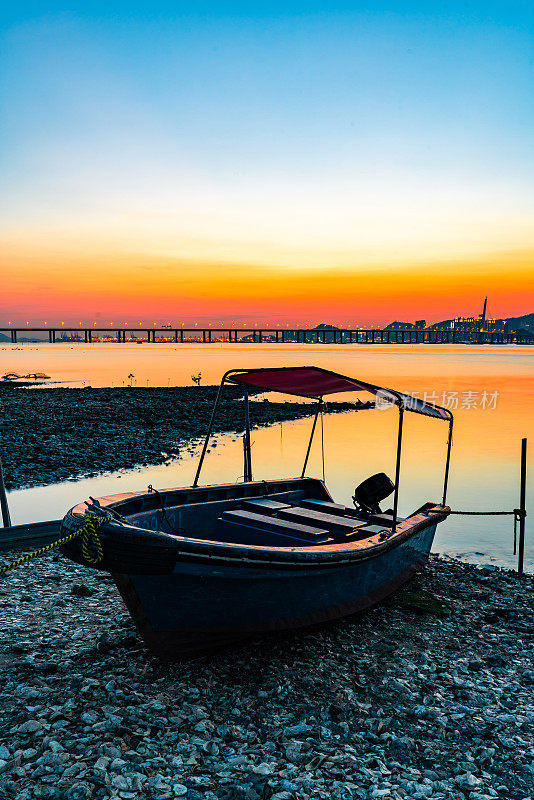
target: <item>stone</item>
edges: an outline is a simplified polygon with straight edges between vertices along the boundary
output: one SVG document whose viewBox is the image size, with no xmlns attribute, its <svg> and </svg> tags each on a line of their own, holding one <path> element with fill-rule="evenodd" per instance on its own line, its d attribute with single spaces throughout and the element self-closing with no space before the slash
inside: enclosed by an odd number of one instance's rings
<svg viewBox="0 0 534 800">
<path fill-rule="evenodd" d="M 21 734 L 30 734 L 35 733 L 41 730 L 44 724 L 39 720 L 35 719 L 31 719 L 26 722 L 18 726 L 15 730 L 16 733 Z"/>
<path fill-rule="evenodd" d="M 65 797 L 66 795 L 67 800 L 86 800 L 92 796 L 92 790 L 89 783 L 85 782 L 77 782 L 72 785 L 66 792 Z"/>
</svg>

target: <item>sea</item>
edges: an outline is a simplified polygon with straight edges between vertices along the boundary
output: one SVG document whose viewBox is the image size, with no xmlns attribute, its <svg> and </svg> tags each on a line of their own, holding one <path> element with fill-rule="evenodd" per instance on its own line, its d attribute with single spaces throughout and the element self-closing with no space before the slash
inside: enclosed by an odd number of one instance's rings
<svg viewBox="0 0 534 800">
<path fill-rule="evenodd" d="M 518 506 L 521 438 L 528 438 L 527 509 L 525 570 L 534 571 L 534 348 L 526 346 L 452 345 L 321 345 L 216 343 L 212 344 L 126 343 L 73 343 L 0 345 L 0 373 L 44 373 L 50 376 L 49 385 L 70 387 L 173 386 L 192 385 L 192 378 L 200 375 L 201 385 L 216 384 L 227 369 L 303 365 L 316 365 L 386 387 L 397 389 L 449 408 L 455 417 L 448 504 L 456 511 L 511 511 Z M 394 476 L 398 413 L 395 408 L 324 415 L 322 435 L 316 435 L 306 474 L 324 476 L 334 500 L 351 505 L 355 486 L 371 474 L 382 471 Z M 14 524 L 62 517 L 69 507 L 87 498 L 128 491 L 191 485 L 201 441 L 184 450 L 184 456 L 158 466 L 137 468 L 8 493 Z M 428 500 L 441 502 L 448 425 L 443 422 L 415 414 L 405 414 L 399 510 L 405 516 Z M 514 568 L 518 561 L 514 552 L 513 516 L 453 516 L 439 526 L 433 551 L 474 563 Z M 312 420 L 303 419 L 254 431 L 252 438 L 253 478 L 258 479 L 300 475 Z M 201 483 L 231 482 L 242 478 L 242 443 L 236 435 L 218 435 L 207 457 Z"/>
</svg>

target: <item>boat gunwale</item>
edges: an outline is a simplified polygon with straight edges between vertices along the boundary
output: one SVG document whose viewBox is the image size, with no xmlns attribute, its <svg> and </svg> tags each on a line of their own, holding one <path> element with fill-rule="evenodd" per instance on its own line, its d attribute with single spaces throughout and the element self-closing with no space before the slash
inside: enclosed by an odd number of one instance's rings
<svg viewBox="0 0 534 800">
<path fill-rule="evenodd" d="M 288 547 L 234 543 L 188 537 L 117 522 L 107 522 L 101 527 L 99 533 L 105 539 L 121 537 L 125 544 L 131 534 L 132 539 L 144 539 L 143 545 L 159 550 L 170 549 L 175 560 L 173 568 L 180 559 L 206 560 L 224 563 L 230 562 L 244 565 L 295 566 L 307 565 L 316 567 L 335 566 L 365 560 L 369 560 L 395 548 L 429 525 L 436 524 L 447 518 L 450 512 L 450 507 L 427 503 L 397 525 L 396 529 L 386 537 L 380 532 L 364 539 L 329 544 Z M 64 528 L 72 530 L 82 524 L 82 504 L 78 504 L 68 512 L 63 522 Z M 122 503 L 134 497 L 151 496 L 144 492 L 123 494 L 118 502 L 116 495 L 98 499 L 100 503 L 108 498 L 108 506 L 119 510 Z M 166 490 L 165 494 L 182 488 L 186 490 L 190 487 L 180 487 L 174 490 Z M 320 480 L 307 478 L 302 480 L 316 481 L 324 485 Z M 220 484 L 211 488 L 223 488 Z M 134 540 L 129 544 L 134 547 Z"/>
</svg>

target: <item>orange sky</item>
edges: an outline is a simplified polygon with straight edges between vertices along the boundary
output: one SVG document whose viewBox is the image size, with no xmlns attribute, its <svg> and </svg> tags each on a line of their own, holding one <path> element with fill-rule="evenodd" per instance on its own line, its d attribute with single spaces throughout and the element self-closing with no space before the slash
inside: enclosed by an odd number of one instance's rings
<svg viewBox="0 0 534 800">
<path fill-rule="evenodd" d="M 534 312 L 532 21 L 529 5 L 454 2 L 447 4 L 343 4 L 333 13 L 327 4 L 302 3 L 295 12 L 285 4 L 245 4 L 237 16 L 232 4 L 128 3 L 115 13 L 77 0 L 67 9 L 52 0 L 40 10 L 29 4 L 4 4 L 0 18 L 0 45 L 3 55 L 0 140 L 3 168 L 0 192 L 0 326 L 9 324 L 173 323 L 382 325 L 396 319 L 434 321 L 478 313 L 487 294 L 491 315 L 505 317 Z"/>
<path fill-rule="evenodd" d="M 5 324 L 80 323 L 114 323 L 211 322 L 308 324 L 383 325 L 395 319 L 412 321 L 421 317 L 433 322 L 459 314 L 470 315 L 479 312 L 485 295 L 489 295 L 489 311 L 498 318 L 533 312 L 533 249 L 444 260 L 436 258 L 420 263 L 408 263 L 296 267 L 246 263 L 217 263 L 195 259 L 182 259 L 166 256 L 116 252 L 109 256 L 96 251 L 83 253 L 70 249 L 38 248 L 13 241 L 3 249 L 5 274 L 0 303 L 0 316 Z"/>
</svg>

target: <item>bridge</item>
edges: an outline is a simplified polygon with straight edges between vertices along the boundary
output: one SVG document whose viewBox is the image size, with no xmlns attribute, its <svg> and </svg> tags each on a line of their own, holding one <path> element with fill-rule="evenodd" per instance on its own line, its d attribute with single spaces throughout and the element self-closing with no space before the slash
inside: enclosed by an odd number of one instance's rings
<svg viewBox="0 0 534 800">
<path fill-rule="evenodd" d="M 196 327 L 192 328 L 161 326 L 132 328 L 124 327 L 47 327 L 0 327 L 0 332 L 13 344 L 29 339 L 52 343 L 88 343 L 104 342 L 127 343 L 205 343 L 342 344 L 445 344 L 464 343 L 495 344 L 534 344 L 534 333 L 485 331 L 472 334 L 452 329 L 388 329 L 268 328 L 232 328 Z"/>
</svg>

